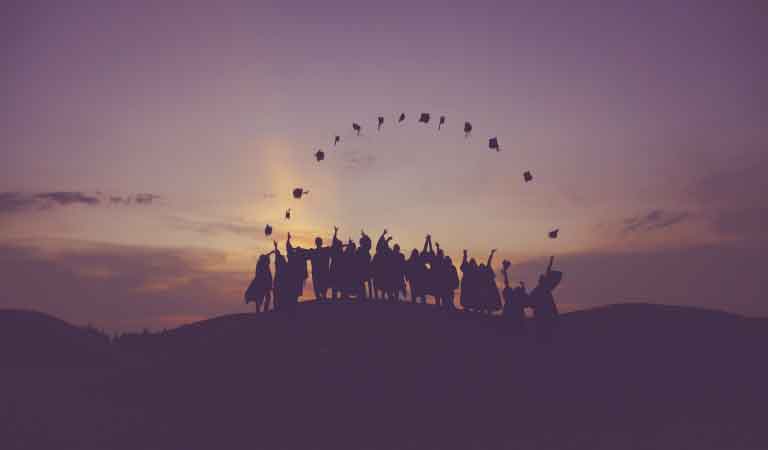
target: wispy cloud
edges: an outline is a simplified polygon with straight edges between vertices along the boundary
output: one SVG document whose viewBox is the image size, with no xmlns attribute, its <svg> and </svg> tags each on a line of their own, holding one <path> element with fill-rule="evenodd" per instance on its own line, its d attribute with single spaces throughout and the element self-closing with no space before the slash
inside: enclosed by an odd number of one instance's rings
<svg viewBox="0 0 768 450">
<path fill-rule="evenodd" d="M 56 191 L 52 192 L 29 193 L 13 192 L 0 192 L 0 214 L 11 214 L 30 211 L 49 209 L 53 207 L 65 207 L 78 205 L 95 206 L 107 204 L 118 205 L 149 205 L 160 199 L 159 195 L 148 193 L 142 193 L 128 196 L 106 195 L 100 192 L 94 194 L 78 191 Z"/>
<path fill-rule="evenodd" d="M 680 223 L 691 217 L 689 213 L 684 211 L 680 212 L 673 212 L 660 209 L 654 209 L 644 215 L 628 218 L 623 221 L 623 231 L 628 233 L 647 232 L 667 228 Z"/>
</svg>

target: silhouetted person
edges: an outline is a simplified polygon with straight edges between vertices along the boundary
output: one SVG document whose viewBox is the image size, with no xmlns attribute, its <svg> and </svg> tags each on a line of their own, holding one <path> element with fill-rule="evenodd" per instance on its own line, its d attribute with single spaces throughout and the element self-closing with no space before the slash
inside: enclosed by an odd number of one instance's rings
<svg viewBox="0 0 768 450">
<path fill-rule="evenodd" d="M 443 306 L 445 309 L 450 311 L 455 309 L 454 299 L 455 297 L 455 290 L 459 288 L 460 282 L 457 270 L 450 257 L 451 256 L 445 256 L 443 262 L 445 282 L 446 283 L 445 288 L 443 302 Z"/>
<path fill-rule="evenodd" d="M 287 262 L 285 279 L 286 283 L 282 293 L 281 301 L 283 310 L 291 314 L 295 313 L 295 309 L 299 298 L 302 294 L 304 283 L 308 276 L 307 265 L 307 255 L 305 250 L 299 247 L 293 247 L 291 243 L 291 235 L 289 232 L 286 244 L 286 251 L 288 255 Z"/>
<path fill-rule="evenodd" d="M 270 265 L 270 255 L 274 253 L 273 251 L 266 254 L 260 255 L 256 266 L 254 278 L 248 287 L 244 295 L 245 303 L 254 302 L 256 307 L 256 313 L 268 311 L 271 296 L 273 281 Z"/>
<path fill-rule="evenodd" d="M 501 300 L 498 289 L 495 282 L 495 272 L 492 265 L 492 262 L 496 249 L 493 249 L 490 253 L 488 258 L 485 264 L 481 264 L 478 269 L 479 291 L 481 305 L 480 306 L 481 312 L 488 314 L 501 308 Z"/>
<path fill-rule="evenodd" d="M 315 242 L 315 248 L 308 252 L 312 268 L 312 277 L 314 293 L 317 300 L 325 300 L 330 286 L 330 263 L 332 248 L 331 246 L 323 247 L 323 241 L 321 237 L 316 237 Z M 332 238 L 332 242 L 337 239 L 338 228 L 334 226 L 334 234 Z"/>
<path fill-rule="evenodd" d="M 521 281 L 519 286 L 514 288 L 510 287 L 508 275 L 508 270 L 510 266 L 510 262 L 505 260 L 503 263 L 503 273 L 505 286 L 503 290 L 504 305 L 503 310 L 503 316 L 507 323 L 507 327 L 512 333 L 517 334 L 521 333 L 524 328 L 525 318 L 525 308 L 528 303 L 528 295 L 526 291 L 524 283 Z"/>
<path fill-rule="evenodd" d="M 287 260 L 278 249 L 277 241 L 273 241 L 274 245 L 275 261 L 275 271 L 273 293 L 273 311 L 282 311 L 285 303 L 285 296 L 290 292 L 289 283 L 289 273 Z"/>
<path fill-rule="evenodd" d="M 356 259 L 358 274 L 360 278 L 357 290 L 358 292 L 358 297 L 362 300 L 366 298 L 366 286 L 368 290 L 367 295 L 369 298 L 373 298 L 373 290 L 374 286 L 373 279 L 371 250 L 372 242 L 370 237 L 361 229 L 361 236 L 359 242 L 359 246 L 357 250 Z"/>
<path fill-rule="evenodd" d="M 425 267 L 422 258 L 417 249 L 413 249 L 406 263 L 406 275 L 409 285 L 412 303 L 418 303 L 420 298 L 426 303 L 426 298 L 423 293 L 423 286 L 425 274 Z"/>
<path fill-rule="evenodd" d="M 562 279 L 562 272 L 552 270 L 554 256 L 552 256 L 545 273 L 540 275 L 537 286 L 533 289 L 530 295 L 532 304 L 534 305 L 534 315 L 536 326 L 536 331 L 540 342 L 550 342 L 552 338 L 552 332 L 558 321 L 559 315 L 552 292 Z"/>
<path fill-rule="evenodd" d="M 478 297 L 477 281 L 478 277 L 478 266 L 475 259 L 471 258 L 468 262 L 467 250 L 463 250 L 463 256 L 460 268 L 462 272 L 460 302 L 461 305 L 464 310 L 472 312 L 476 310 L 479 304 Z"/>
<path fill-rule="evenodd" d="M 395 244 L 392 249 L 387 270 L 392 280 L 392 287 L 395 300 L 399 300 L 400 292 L 405 299 L 406 293 L 406 260 L 404 255 L 401 251 L 399 244 Z"/>
</svg>

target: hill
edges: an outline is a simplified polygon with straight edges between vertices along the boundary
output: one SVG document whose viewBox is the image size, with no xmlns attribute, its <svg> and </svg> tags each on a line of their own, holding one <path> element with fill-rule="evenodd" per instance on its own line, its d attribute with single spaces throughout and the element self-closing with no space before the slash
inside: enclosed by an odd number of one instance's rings
<svg viewBox="0 0 768 450">
<path fill-rule="evenodd" d="M 564 315 L 554 344 L 537 344 L 531 336 L 511 336 L 500 318 L 443 313 L 421 304 L 301 304 L 295 319 L 276 314 L 237 314 L 186 325 L 164 333 L 130 336 L 111 344 L 120 360 L 111 367 L 70 372 L 33 369 L 10 370 L 13 390 L 6 383 L 1 397 L 10 399 L 5 431 L 16 446 L 86 448 L 384 448 L 546 448 L 766 448 L 768 436 L 762 425 L 762 412 L 768 398 L 765 382 L 768 372 L 762 353 L 768 341 L 767 321 L 711 311 L 656 305 L 617 305 Z"/>
</svg>

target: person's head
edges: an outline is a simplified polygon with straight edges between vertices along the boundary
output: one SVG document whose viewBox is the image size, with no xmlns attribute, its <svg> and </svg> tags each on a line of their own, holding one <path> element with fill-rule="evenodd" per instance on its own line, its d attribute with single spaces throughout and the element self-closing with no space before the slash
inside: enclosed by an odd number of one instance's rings
<svg viewBox="0 0 768 450">
<path fill-rule="evenodd" d="M 323 241 L 321 237 L 317 237 L 316 236 L 315 241 L 316 248 L 321 248 L 323 244 Z"/>
<path fill-rule="evenodd" d="M 486 267 L 485 263 L 481 263 L 478 268 L 480 269 L 478 270 L 485 270 L 486 268 Z"/>
<path fill-rule="evenodd" d="M 470 267 L 475 268 L 477 268 L 477 263 L 475 259 L 476 258 L 471 258 L 469 262 Z"/>
<path fill-rule="evenodd" d="M 356 250 L 356 246 L 354 242 L 350 242 L 348 245 L 347 251 L 350 253 L 352 253 Z"/>
<path fill-rule="evenodd" d="M 444 253 L 442 249 L 438 249 L 436 254 L 437 254 L 438 257 L 442 259 L 444 255 Z"/>
<path fill-rule="evenodd" d="M 452 260 L 450 256 L 445 256 L 444 260 L 447 265 L 453 265 Z"/>
<path fill-rule="evenodd" d="M 411 253 L 411 258 L 415 258 L 419 256 L 419 254 L 418 250 L 414 248 Z"/>
<path fill-rule="evenodd" d="M 400 252 L 400 248 L 399 244 L 395 244 L 392 249 L 394 251 L 392 252 L 398 253 Z"/>
</svg>

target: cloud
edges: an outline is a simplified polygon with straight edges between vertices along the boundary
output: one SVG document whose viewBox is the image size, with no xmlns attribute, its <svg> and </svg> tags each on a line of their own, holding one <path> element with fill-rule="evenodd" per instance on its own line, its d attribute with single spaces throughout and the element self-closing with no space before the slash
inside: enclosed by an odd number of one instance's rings
<svg viewBox="0 0 768 450">
<path fill-rule="evenodd" d="M 161 197 L 155 194 L 144 193 L 127 196 L 105 195 L 100 192 L 93 194 L 77 191 L 56 191 L 54 192 L 28 193 L 12 192 L 0 192 L 0 214 L 11 214 L 30 211 L 49 209 L 53 207 L 66 207 L 78 205 L 95 206 L 106 204 L 118 205 L 150 205 Z"/>
<path fill-rule="evenodd" d="M 101 200 L 97 197 L 86 194 L 82 192 L 49 192 L 36 194 L 32 197 L 36 200 L 41 200 L 47 202 L 51 202 L 60 205 L 65 206 L 77 204 L 94 205 L 101 203 Z"/>
<path fill-rule="evenodd" d="M 644 215 L 625 219 L 623 222 L 623 231 L 628 233 L 647 232 L 667 228 L 680 223 L 691 217 L 688 212 L 672 212 L 659 209 L 654 209 Z"/>
<path fill-rule="evenodd" d="M 91 323 L 100 328 L 123 331 L 174 326 L 181 323 L 175 317 L 208 317 L 233 312 L 241 312 L 249 310 L 242 300 L 242 294 L 251 276 L 250 270 L 241 272 L 218 270 L 227 260 L 227 255 L 217 251 L 122 246 L 69 241 L 52 243 L 47 242 L 0 243 L 0 270 L 3 274 L 3 282 L 0 286 L 0 308 L 18 308 L 40 310 L 79 325 Z"/>
</svg>

